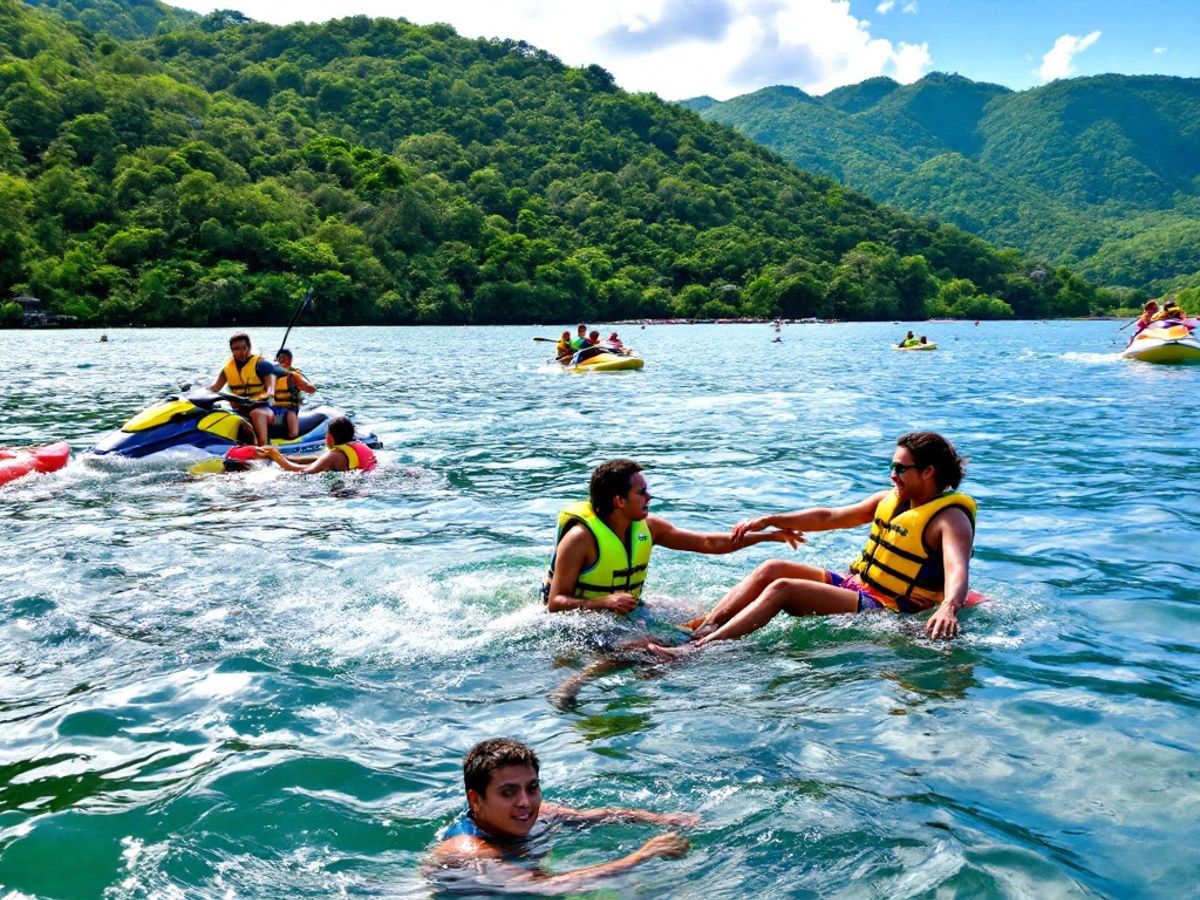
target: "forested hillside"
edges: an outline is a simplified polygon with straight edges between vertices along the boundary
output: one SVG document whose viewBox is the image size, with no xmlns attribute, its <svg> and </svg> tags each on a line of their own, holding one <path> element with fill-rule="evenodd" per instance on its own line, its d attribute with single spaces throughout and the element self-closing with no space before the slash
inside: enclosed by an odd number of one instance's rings
<svg viewBox="0 0 1200 900">
<path fill-rule="evenodd" d="M 148 37 L 160 31 L 186 25 L 199 16 L 189 11 L 168 6 L 158 0 L 27 0 L 29 5 L 52 11 L 69 22 L 77 22 L 91 32 L 103 33 L 122 38 Z"/>
<path fill-rule="evenodd" d="M 1117 303 L 1068 271 L 995 248 L 955 228 L 887 209 L 829 179 L 802 172 L 732 131 L 651 96 L 623 93 L 600 67 L 572 68 L 521 42 L 461 39 L 448 27 L 354 17 L 318 25 L 268 26 L 228 12 L 173 24 L 161 18 L 149 39 L 127 41 L 67 24 L 51 12 L 0 0 L 0 293 L 33 293 L 81 322 L 204 324 L 280 321 L 307 284 L 317 291 L 317 318 L 328 323 L 548 322 L 640 316 L 811 315 L 844 318 L 1079 315 Z"/>
<path fill-rule="evenodd" d="M 880 77 L 815 98 L 791 88 L 772 87 L 721 103 L 706 97 L 684 103 L 708 120 L 729 124 L 807 170 L 828 175 L 876 199 L 914 213 L 933 215 L 997 243 L 1073 267 L 1101 283 L 1162 291 L 1200 282 L 1200 215 L 1200 79 L 1114 75 L 1058 81 L 1023 93 L 937 72 L 907 87 Z"/>
</svg>

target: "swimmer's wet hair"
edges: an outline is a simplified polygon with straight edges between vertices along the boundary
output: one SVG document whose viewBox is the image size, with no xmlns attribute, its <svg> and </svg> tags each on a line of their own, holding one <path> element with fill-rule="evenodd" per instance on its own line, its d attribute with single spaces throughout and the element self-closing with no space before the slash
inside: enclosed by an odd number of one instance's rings
<svg viewBox="0 0 1200 900">
<path fill-rule="evenodd" d="M 968 458 L 960 456 L 952 443 L 934 431 L 904 433 L 897 441 L 897 446 L 904 447 L 909 450 L 919 468 L 934 466 L 936 483 L 941 490 L 949 488 L 956 489 L 965 475 L 965 469 Z"/>
<path fill-rule="evenodd" d="M 540 772 L 540 762 L 532 749 L 517 741 L 506 738 L 493 738 L 479 743 L 469 751 L 463 762 L 464 783 L 467 790 L 473 790 L 482 796 L 496 771 L 507 766 L 531 766 L 535 772 Z"/>
<path fill-rule="evenodd" d="M 610 514 L 615 507 L 614 500 L 616 496 L 626 496 L 630 490 L 632 475 L 642 471 L 640 464 L 628 459 L 613 459 L 601 464 L 592 473 L 589 488 L 589 497 L 594 513 L 602 518 Z"/>
<path fill-rule="evenodd" d="M 328 423 L 327 430 L 333 437 L 336 444 L 346 444 L 355 439 L 355 429 L 351 420 L 345 416 L 340 416 L 335 418 Z"/>
</svg>

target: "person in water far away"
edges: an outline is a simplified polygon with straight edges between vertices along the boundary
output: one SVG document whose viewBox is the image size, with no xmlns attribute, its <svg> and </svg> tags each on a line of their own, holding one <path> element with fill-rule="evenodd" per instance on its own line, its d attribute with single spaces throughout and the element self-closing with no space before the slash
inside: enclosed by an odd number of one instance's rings
<svg viewBox="0 0 1200 900">
<path fill-rule="evenodd" d="M 709 554 L 726 554 L 763 542 L 785 542 L 794 547 L 803 538 L 790 529 L 744 531 L 737 535 L 726 533 L 700 533 L 680 528 L 649 512 L 651 496 L 640 464 L 628 459 L 613 459 L 598 466 L 591 475 L 588 501 L 576 502 L 563 509 L 558 517 L 555 545 L 543 588 L 543 597 L 549 611 L 594 610 L 628 616 L 641 606 L 641 592 L 654 546 L 676 550 Z M 572 676 L 551 696 L 559 706 L 571 706 L 584 683 L 619 666 L 639 661 L 635 654 L 653 640 L 650 632 L 628 639 Z M 662 631 L 662 622 L 639 621 L 641 627 Z"/>
<path fill-rule="evenodd" d="M 219 391 L 224 387 L 231 393 L 250 401 L 269 399 L 273 396 L 276 378 L 288 374 L 287 370 L 257 354 L 251 354 L 251 339 L 246 333 L 236 333 L 229 338 L 231 356 L 210 386 L 211 391 Z M 249 415 L 258 445 L 268 444 L 269 428 L 274 418 L 274 414 L 267 404 L 261 404 L 250 408 Z"/>
<path fill-rule="evenodd" d="M 274 446 L 259 447 L 258 454 L 259 458 L 267 458 L 289 471 L 307 474 L 315 474 L 327 471 L 337 471 L 341 472 L 358 469 L 369 471 L 375 467 L 376 461 L 372 450 L 356 439 L 353 423 L 344 415 L 330 421 L 327 426 L 326 443 L 329 448 L 318 457 L 285 456 Z"/>
<path fill-rule="evenodd" d="M 690 850 L 688 841 L 676 833 L 660 834 L 646 841 L 639 849 L 619 859 L 553 875 L 538 868 L 524 868 L 510 861 L 528 853 L 523 843 L 538 822 L 623 823 L 646 824 L 671 827 L 691 827 L 700 821 L 695 814 L 659 814 L 642 810 L 613 807 L 580 810 L 543 802 L 539 777 L 540 763 L 532 749 L 512 739 L 496 738 L 478 743 L 465 757 L 463 768 L 468 810 L 440 834 L 426 871 L 431 876 L 454 870 L 472 869 L 492 887 L 537 892 L 583 891 L 596 879 L 622 872 L 656 857 L 680 858 Z"/>
<path fill-rule="evenodd" d="M 909 330 L 903 340 L 897 345 L 902 348 L 915 346 L 919 343 L 918 339 L 914 337 L 913 331 Z"/>
<path fill-rule="evenodd" d="M 965 461 L 948 440 L 933 432 L 912 432 L 899 437 L 891 464 L 892 490 L 878 492 L 849 507 L 815 508 L 746 520 L 731 529 L 735 540 L 772 526 L 809 532 L 873 525 L 862 554 L 846 576 L 804 564 L 777 560 L 767 561 L 731 590 L 707 616 L 690 623 L 698 639 L 693 646 L 742 637 L 762 627 L 782 611 L 794 616 L 845 614 L 877 609 L 906 613 L 937 609 L 925 625 L 929 637 L 950 639 L 959 634 L 958 613 L 968 598 L 969 560 L 973 544 L 976 502 L 956 489 L 964 475 Z M 653 652 L 672 657 L 691 649 L 651 646 Z"/>
</svg>

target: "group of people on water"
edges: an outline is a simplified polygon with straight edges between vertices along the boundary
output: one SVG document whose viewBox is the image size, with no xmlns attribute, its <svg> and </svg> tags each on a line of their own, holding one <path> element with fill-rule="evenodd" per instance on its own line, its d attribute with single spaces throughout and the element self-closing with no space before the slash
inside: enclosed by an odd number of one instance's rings
<svg viewBox="0 0 1200 900">
<path fill-rule="evenodd" d="M 905 614 L 933 611 L 924 628 L 932 639 L 951 639 L 959 633 L 959 613 L 968 600 L 969 566 L 974 541 L 976 501 L 958 488 L 965 473 L 965 461 L 950 442 L 934 431 L 904 433 L 897 441 L 889 466 L 891 486 L 841 507 L 817 507 L 747 518 L 722 533 L 703 533 L 681 528 L 650 512 L 652 496 L 641 465 L 629 459 L 610 459 L 591 474 L 588 499 L 569 504 L 558 515 L 555 542 L 542 596 L 550 613 L 590 610 L 625 618 L 637 632 L 567 681 L 553 696 L 562 706 L 571 703 L 587 679 L 621 665 L 669 661 L 719 641 L 737 639 L 758 630 L 782 612 L 795 616 L 878 613 Z M 539 821 L 630 822 L 685 828 L 699 821 L 697 816 L 618 808 L 579 810 L 542 803 L 538 759 L 530 748 L 514 740 L 499 738 L 481 742 L 469 752 L 463 764 L 467 810 L 440 834 L 430 862 L 436 877 L 471 869 L 499 886 L 570 890 L 656 857 L 676 857 L 688 852 L 688 841 L 676 833 L 656 835 L 631 854 L 612 861 L 555 875 L 514 865 L 511 859 L 526 854 L 526 841 Z M 707 613 L 679 626 L 663 626 L 641 601 L 654 546 L 686 552 L 727 554 L 761 543 L 802 544 L 807 533 L 868 525 L 872 526 L 862 551 L 844 573 L 776 558 L 763 563 L 737 584 Z"/>
<path fill-rule="evenodd" d="M 230 356 L 210 386 L 210 390 L 218 392 L 224 389 L 244 403 L 255 435 L 257 458 L 269 460 L 287 470 L 307 474 L 315 474 L 326 471 L 371 470 L 376 463 L 373 451 L 355 437 L 354 425 L 346 416 L 335 417 L 327 423 L 325 439 L 328 450 L 316 456 L 286 456 L 270 443 L 271 428 L 281 429 L 288 441 L 299 438 L 299 415 L 303 393 L 312 394 L 317 389 L 294 364 L 294 356 L 291 350 L 281 347 L 274 362 L 252 352 L 252 343 L 248 334 L 240 332 L 229 337 Z"/>
<path fill-rule="evenodd" d="M 890 486 L 840 507 L 816 507 L 744 518 L 726 532 L 704 533 L 680 527 L 650 512 L 652 496 L 642 466 L 630 459 L 611 459 L 592 471 L 587 497 L 561 509 L 541 596 L 550 614 L 589 610 L 618 617 L 633 630 L 560 686 L 551 697 L 561 706 L 570 706 L 589 679 L 618 667 L 643 663 L 661 664 L 758 631 L 778 615 L 907 614 L 933 611 L 924 628 L 932 639 L 951 639 L 959 633 L 959 613 L 968 600 L 969 565 L 974 541 L 976 502 L 959 489 L 966 463 L 949 441 L 935 432 L 917 431 L 899 437 L 889 463 Z M 686 828 L 700 821 L 697 815 L 622 808 L 575 809 L 542 801 L 538 758 L 530 747 L 509 738 L 494 738 L 472 747 L 463 764 L 466 811 L 442 832 L 429 860 L 432 877 L 486 875 L 487 881 L 508 888 L 574 890 L 657 857 L 680 857 L 689 850 L 688 840 L 676 833 L 659 834 L 619 859 L 556 875 L 513 863 L 528 852 L 527 840 L 539 825 L 555 821 L 590 823 L 619 822 Z M 871 525 L 863 550 L 844 572 L 781 559 L 769 559 L 732 587 L 710 611 L 681 625 L 662 622 L 642 600 L 654 547 L 705 554 L 729 554 L 761 543 L 801 544 L 806 533 L 863 526 Z M 315 458 L 285 457 L 269 440 L 271 427 L 297 438 L 302 395 L 316 388 L 294 365 L 293 354 L 281 349 L 274 363 L 252 353 L 250 337 L 241 332 L 230 337 L 231 356 L 211 386 L 247 402 L 257 442 L 253 454 L 296 472 L 343 471 L 374 466 L 372 451 L 354 439 L 354 425 L 344 416 L 327 423 L 326 451 Z M 581 324 L 576 339 L 564 332 L 559 357 L 576 362 L 583 352 L 621 346 L 615 332 L 606 343 Z"/>
<path fill-rule="evenodd" d="M 563 332 L 555 347 L 555 359 L 564 366 L 578 365 L 586 360 L 603 353 L 613 353 L 620 354 L 624 352 L 624 347 L 616 331 L 612 332 L 607 339 L 601 341 L 601 333 L 597 330 L 588 331 L 586 324 L 580 323 L 577 327 L 577 334 L 573 339 L 569 330 Z"/>
<path fill-rule="evenodd" d="M 1194 329 L 1195 325 L 1189 321 L 1186 313 L 1183 308 L 1179 306 L 1174 297 L 1166 299 L 1161 308 L 1156 300 L 1148 300 L 1144 305 L 1142 315 L 1136 320 L 1135 334 L 1139 333 L 1152 324 L 1168 321 L 1175 321 Z"/>
<path fill-rule="evenodd" d="M 908 330 L 906 336 L 896 345 L 901 348 L 909 348 L 927 345 L 928 341 L 927 337 L 923 335 L 918 338 L 914 336 L 914 331 Z"/>
</svg>

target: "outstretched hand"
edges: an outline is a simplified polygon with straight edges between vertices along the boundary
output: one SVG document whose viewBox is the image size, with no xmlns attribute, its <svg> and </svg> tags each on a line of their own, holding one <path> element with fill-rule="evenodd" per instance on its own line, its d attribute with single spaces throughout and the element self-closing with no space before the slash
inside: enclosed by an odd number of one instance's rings
<svg viewBox="0 0 1200 900">
<path fill-rule="evenodd" d="M 764 517 L 739 521 L 731 530 L 731 537 L 735 544 L 743 545 L 750 541 L 751 535 L 765 531 L 770 527 Z M 806 542 L 803 533 L 793 529 L 779 528 L 764 534 L 759 534 L 753 543 L 766 542 L 775 542 L 786 543 L 794 549 L 801 543 Z"/>
<path fill-rule="evenodd" d="M 734 525 L 731 531 L 732 537 L 734 541 L 739 543 L 743 541 L 749 533 L 761 531 L 767 527 L 765 521 L 761 518 L 743 520 Z"/>
<path fill-rule="evenodd" d="M 257 449 L 257 456 L 260 458 L 268 458 L 274 461 L 278 462 L 282 455 L 280 451 L 275 446 L 262 446 Z"/>
<path fill-rule="evenodd" d="M 680 835 L 675 833 L 667 833 L 650 838 L 641 848 L 641 852 L 649 856 L 659 856 L 665 858 L 679 858 L 687 854 L 690 848 L 690 843 Z"/>
<path fill-rule="evenodd" d="M 802 532 L 790 529 L 778 529 L 766 533 L 762 535 L 763 542 L 776 542 L 787 543 L 792 549 L 796 549 L 800 543 L 805 543 L 805 538 Z"/>
</svg>

